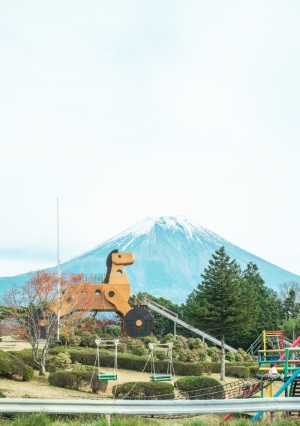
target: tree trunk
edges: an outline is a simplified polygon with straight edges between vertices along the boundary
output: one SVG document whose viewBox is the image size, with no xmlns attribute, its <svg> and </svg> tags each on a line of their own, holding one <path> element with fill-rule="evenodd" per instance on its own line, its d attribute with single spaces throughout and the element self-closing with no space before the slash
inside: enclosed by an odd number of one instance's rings
<svg viewBox="0 0 300 426">
<path fill-rule="evenodd" d="M 45 363 L 42 359 L 39 364 L 39 375 L 46 375 Z"/>
<path fill-rule="evenodd" d="M 225 356 L 224 339 L 224 334 L 222 334 L 221 339 L 221 375 L 220 380 L 225 380 Z"/>
</svg>

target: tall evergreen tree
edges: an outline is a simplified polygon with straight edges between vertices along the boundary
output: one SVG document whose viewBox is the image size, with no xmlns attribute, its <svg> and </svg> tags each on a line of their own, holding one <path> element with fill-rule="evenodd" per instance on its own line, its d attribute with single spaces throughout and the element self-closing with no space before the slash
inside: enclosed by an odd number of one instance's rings
<svg viewBox="0 0 300 426">
<path fill-rule="evenodd" d="M 242 273 L 243 285 L 249 295 L 244 297 L 252 305 L 251 310 L 252 324 L 251 328 L 242 329 L 238 329 L 234 335 L 228 337 L 228 343 L 234 346 L 242 346 L 246 351 L 257 338 L 263 330 L 277 330 L 280 323 L 280 301 L 276 292 L 266 287 L 263 279 L 261 278 L 259 270 L 255 263 L 250 262 Z"/>
<path fill-rule="evenodd" d="M 185 315 L 188 321 L 216 336 L 220 337 L 221 341 L 221 380 L 225 379 L 225 353 L 224 349 L 225 337 L 227 333 L 231 333 L 239 327 L 248 328 L 252 323 L 252 318 L 250 314 L 250 301 L 245 299 L 245 288 L 242 281 L 240 269 L 235 260 L 232 260 L 226 252 L 223 246 L 213 254 L 208 266 L 201 275 L 202 281 L 187 299 Z"/>
</svg>

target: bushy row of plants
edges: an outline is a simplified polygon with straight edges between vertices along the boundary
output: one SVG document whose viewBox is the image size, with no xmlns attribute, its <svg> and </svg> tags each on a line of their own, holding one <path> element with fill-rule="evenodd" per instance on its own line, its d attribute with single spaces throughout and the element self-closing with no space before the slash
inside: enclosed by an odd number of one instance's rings
<svg viewBox="0 0 300 426">
<path fill-rule="evenodd" d="M 159 400 L 170 399 L 174 399 L 174 389 L 173 384 L 165 382 L 127 382 L 120 385 L 114 386 L 112 392 L 117 398 L 122 399 L 155 399 Z"/>
<path fill-rule="evenodd" d="M 190 376 L 179 379 L 175 382 L 175 386 L 183 395 L 187 399 L 224 399 L 225 396 L 223 387 L 219 381 L 213 378 L 204 376 L 200 377 L 194 376 Z"/>
<path fill-rule="evenodd" d="M 215 347 L 209 347 L 199 338 L 186 338 L 182 336 L 177 336 L 176 340 L 170 332 L 159 342 L 156 337 L 152 335 L 139 339 L 126 339 L 120 336 L 120 328 L 118 325 L 110 324 L 102 328 L 95 320 L 89 319 L 85 319 L 75 330 L 69 331 L 64 330 L 60 336 L 63 346 L 80 346 L 96 348 L 95 340 L 100 337 L 104 340 L 109 339 L 120 338 L 118 349 L 119 353 L 128 353 L 134 355 L 142 356 L 149 353 L 148 342 L 155 343 L 155 344 L 173 342 L 174 348 L 174 356 L 178 361 L 189 362 L 203 362 L 207 361 L 218 362 L 221 360 L 221 350 Z M 227 361 L 238 362 L 250 361 L 251 357 L 240 348 L 236 354 L 228 352 L 226 356 Z M 157 358 L 162 360 L 167 358 L 167 351 L 158 347 L 155 351 Z"/>
<path fill-rule="evenodd" d="M 174 399 L 174 387 L 180 392 L 185 399 L 224 399 L 224 391 L 223 387 L 218 380 L 210 377 L 189 376 L 178 380 L 174 384 L 167 382 L 128 382 L 114 386 L 112 392 L 115 397 L 121 399 Z M 91 371 L 76 370 L 68 371 L 61 370 L 50 374 L 49 379 L 49 383 L 55 386 L 77 390 L 92 385 L 93 392 L 101 391 L 105 393 L 107 386 L 107 381 L 98 380 L 97 376 Z"/>
<path fill-rule="evenodd" d="M 34 371 L 32 367 L 23 362 L 21 358 L 6 352 L 0 350 L 0 377 L 8 378 L 16 380 L 29 381 L 33 378 Z"/>
<path fill-rule="evenodd" d="M 177 361 L 175 360 L 173 364 L 176 375 L 185 376 L 202 376 L 203 374 L 220 373 L 221 363 L 212 363 L 208 362 L 204 363 L 194 363 Z M 50 354 L 58 356 L 59 353 L 67 352 L 70 357 L 70 363 L 77 363 L 91 366 L 95 364 L 95 351 L 90 349 L 86 350 L 72 348 L 68 349 L 60 348 L 51 348 Z M 118 367 L 124 369 L 139 371 L 151 372 L 151 365 L 149 357 L 136 356 L 132 355 L 119 354 L 118 359 Z M 241 378 L 248 377 L 252 374 L 255 375 L 257 371 L 257 367 L 253 373 L 250 367 L 230 363 L 226 363 L 226 371 L 229 376 Z M 100 363 L 102 367 L 112 367 L 114 364 L 114 354 L 108 351 L 100 351 Z M 168 367 L 168 361 L 162 360 L 156 360 L 155 365 L 156 372 L 162 374 L 166 372 Z M 51 361 L 49 361 L 47 369 L 51 372 Z M 68 368 L 66 364 L 63 368 Z M 57 358 L 60 359 L 61 355 Z"/>
<path fill-rule="evenodd" d="M 97 393 L 98 391 L 105 392 L 108 384 L 107 380 L 98 380 L 97 374 L 90 370 L 85 370 L 83 369 L 77 370 L 73 369 L 75 370 L 67 371 L 61 370 L 54 372 L 49 375 L 49 383 L 54 386 L 76 390 L 88 388 L 92 389 L 93 393 Z"/>
</svg>

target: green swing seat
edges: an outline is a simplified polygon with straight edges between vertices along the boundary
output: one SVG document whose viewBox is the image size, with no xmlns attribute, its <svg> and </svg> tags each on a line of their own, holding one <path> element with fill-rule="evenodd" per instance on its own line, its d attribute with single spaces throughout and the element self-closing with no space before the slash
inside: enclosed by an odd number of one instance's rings
<svg viewBox="0 0 300 426">
<path fill-rule="evenodd" d="M 171 374 L 167 374 L 163 375 L 151 375 L 150 377 L 150 381 L 154 382 L 167 381 L 172 381 L 172 379 L 173 379 Z"/>
<path fill-rule="evenodd" d="M 117 375 L 115 374 L 107 374 L 101 373 L 103 374 L 98 374 L 98 380 L 117 380 Z"/>
</svg>

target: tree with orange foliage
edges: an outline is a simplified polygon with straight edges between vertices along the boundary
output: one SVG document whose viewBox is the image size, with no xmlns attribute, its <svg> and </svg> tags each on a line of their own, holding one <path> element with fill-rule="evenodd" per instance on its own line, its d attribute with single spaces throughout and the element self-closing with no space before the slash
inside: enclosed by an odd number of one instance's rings
<svg viewBox="0 0 300 426">
<path fill-rule="evenodd" d="M 76 318 L 76 321 L 90 311 L 91 303 L 84 288 L 84 283 L 79 285 L 71 283 L 63 277 L 58 279 L 56 274 L 37 271 L 25 284 L 19 287 L 15 287 L 5 294 L 3 298 L 6 307 L 10 308 L 15 319 L 24 333 L 32 348 L 32 353 L 34 361 L 39 367 L 39 375 L 45 375 L 46 371 L 45 367 L 46 359 L 50 344 L 54 341 L 57 331 L 60 312 L 64 312 L 68 316 L 69 322 L 73 314 Z M 79 281 L 81 277 L 76 277 Z"/>
</svg>

